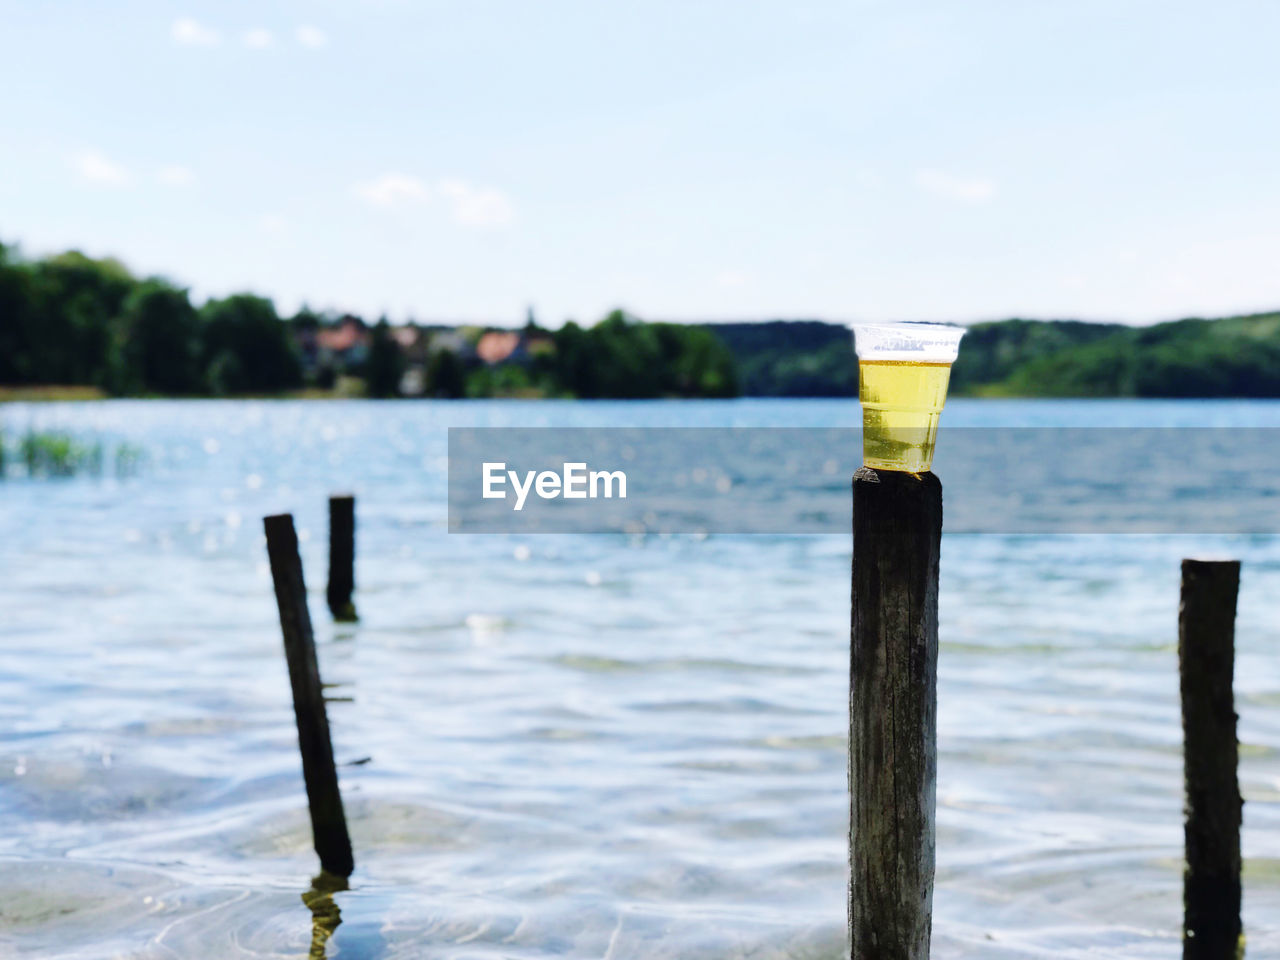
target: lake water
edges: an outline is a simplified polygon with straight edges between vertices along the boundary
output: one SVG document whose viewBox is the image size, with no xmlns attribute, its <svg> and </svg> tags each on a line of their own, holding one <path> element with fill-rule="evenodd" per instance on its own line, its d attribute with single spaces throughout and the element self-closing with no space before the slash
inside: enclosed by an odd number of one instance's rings
<svg viewBox="0 0 1280 960">
<path fill-rule="evenodd" d="M 56 958 L 391 957 L 840 958 L 844 947 L 849 536 L 823 536 L 458 536 L 445 533 L 445 426 L 844 426 L 859 420 L 854 400 L 650 403 L 114 402 L 0 407 L 5 431 L 58 430 L 144 448 L 133 474 L 36 480 L 11 473 L 0 485 L 0 808 L 9 827 L 0 843 L 0 956 Z M 1269 537 L 948 536 L 943 539 L 935 957 L 1179 957 L 1182 799 L 1176 644 L 1179 558 L 1214 552 L 1244 559 L 1237 635 L 1246 926 L 1251 958 L 1280 952 L 1280 543 Z M 297 518 L 321 658 L 357 863 L 350 888 L 327 900 L 309 893 L 315 866 L 261 516 L 289 509 Z M 1280 403 L 957 401 L 949 405 L 942 425 L 1280 425 Z M 333 625 L 323 604 L 328 493 L 358 494 L 358 625 Z"/>
</svg>

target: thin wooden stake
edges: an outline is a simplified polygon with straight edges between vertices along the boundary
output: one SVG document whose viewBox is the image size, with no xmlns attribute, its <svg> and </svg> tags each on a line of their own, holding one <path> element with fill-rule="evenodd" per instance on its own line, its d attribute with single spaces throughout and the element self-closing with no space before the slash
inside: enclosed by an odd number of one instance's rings
<svg viewBox="0 0 1280 960">
<path fill-rule="evenodd" d="M 292 691 L 304 777 L 312 825 L 314 846 L 324 870 L 341 877 L 349 876 L 353 869 L 353 856 L 341 798 L 319 672 L 302 568 L 292 515 L 285 514 L 263 518 Z"/>
<path fill-rule="evenodd" d="M 849 916 L 852 956 L 858 960 L 926 960 L 929 954 L 935 857 L 936 720 L 939 558 L 942 521 L 942 488 L 937 477 L 863 468 L 853 478 L 853 547 L 849 759 L 850 787 L 850 867 Z"/>
<path fill-rule="evenodd" d="M 1240 562 L 1185 559 L 1183 563 L 1179 620 L 1179 653 L 1186 797 L 1183 960 L 1234 960 L 1243 955 L 1241 913 L 1241 862 L 1240 833 L 1242 805 L 1237 776 L 1238 758 L 1237 723 L 1233 694 L 1234 632 L 1240 569 Z"/>
<path fill-rule="evenodd" d="M 352 599 L 354 584 L 355 522 L 355 496 L 346 495 L 329 497 L 329 527 L 330 531 L 329 574 L 326 595 L 328 606 L 335 620 L 347 622 L 358 619 Z"/>
</svg>

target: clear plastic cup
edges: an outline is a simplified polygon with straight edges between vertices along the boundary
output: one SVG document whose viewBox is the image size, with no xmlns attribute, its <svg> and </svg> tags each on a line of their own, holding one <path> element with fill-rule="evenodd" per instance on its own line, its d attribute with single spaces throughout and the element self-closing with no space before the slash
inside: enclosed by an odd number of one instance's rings
<svg viewBox="0 0 1280 960">
<path fill-rule="evenodd" d="M 859 394 L 863 412 L 863 464 L 871 468 L 914 473 L 926 472 L 931 468 L 939 418 L 945 402 L 951 366 L 957 356 L 964 328 L 947 324 L 904 322 L 900 323 L 862 323 L 852 324 L 859 363 Z"/>
</svg>

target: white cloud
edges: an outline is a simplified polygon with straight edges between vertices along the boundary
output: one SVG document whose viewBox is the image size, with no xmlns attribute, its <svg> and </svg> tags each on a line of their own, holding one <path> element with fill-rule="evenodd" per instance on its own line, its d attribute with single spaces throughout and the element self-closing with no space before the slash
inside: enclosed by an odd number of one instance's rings
<svg viewBox="0 0 1280 960">
<path fill-rule="evenodd" d="M 448 179 L 439 181 L 438 191 L 451 202 L 454 221 L 462 225 L 472 227 L 494 227 L 508 225 L 513 218 L 513 211 L 510 203 L 503 193 L 493 188 L 477 187 L 461 180 Z"/>
<path fill-rule="evenodd" d="M 411 175 L 400 173 L 388 173 L 371 180 L 358 183 L 352 188 L 355 195 L 375 206 L 390 209 L 419 205 L 438 199 L 447 202 L 453 221 L 462 226 L 480 228 L 505 226 L 515 218 L 513 208 L 505 194 L 494 188 L 477 186 L 461 179 L 445 178 L 431 184 Z"/>
<path fill-rule="evenodd" d="M 926 169 L 918 172 L 916 176 L 916 185 L 922 190 L 953 201 L 972 204 L 985 203 L 994 197 L 997 191 L 995 181 L 983 178 L 964 177 L 936 170 Z"/>
<path fill-rule="evenodd" d="M 425 202 L 430 199 L 431 192 L 428 186 L 420 180 L 412 176 L 398 173 L 387 173 L 373 180 L 356 184 L 353 189 L 356 195 L 376 206 L 387 208 Z"/>
<path fill-rule="evenodd" d="M 99 151 L 91 149 L 82 152 L 73 159 L 73 166 L 79 177 L 87 182 L 107 186 L 122 186 L 129 182 L 129 175 L 125 169 L 112 161 Z"/>
<path fill-rule="evenodd" d="M 156 175 L 158 181 L 164 184 L 172 186 L 186 186 L 195 182 L 195 175 L 189 168 L 179 165 L 168 165 L 160 168 Z"/>
<path fill-rule="evenodd" d="M 272 33 L 268 30 L 264 28 L 253 28 L 244 33 L 242 40 L 244 46 L 253 49 L 264 49 L 272 46 L 274 39 Z"/>
<path fill-rule="evenodd" d="M 206 26 L 191 18 L 182 18 L 175 21 L 171 28 L 171 36 L 174 42 L 181 45 L 204 46 L 215 46 L 220 43 L 221 37 L 219 31 Z"/>
<path fill-rule="evenodd" d="M 280 214 L 270 213 L 260 216 L 258 222 L 258 226 L 261 232 L 271 236 L 279 236 L 285 234 L 289 228 L 289 224 L 286 218 Z"/>
<path fill-rule="evenodd" d="M 746 285 L 749 279 L 745 273 L 735 270 L 725 270 L 718 273 L 714 278 L 717 285 L 723 288 L 738 288 Z"/>
<path fill-rule="evenodd" d="M 323 31 L 313 25 L 304 25 L 297 28 L 296 33 L 297 42 L 302 46 L 313 49 L 318 49 L 328 45 L 328 37 Z"/>
</svg>

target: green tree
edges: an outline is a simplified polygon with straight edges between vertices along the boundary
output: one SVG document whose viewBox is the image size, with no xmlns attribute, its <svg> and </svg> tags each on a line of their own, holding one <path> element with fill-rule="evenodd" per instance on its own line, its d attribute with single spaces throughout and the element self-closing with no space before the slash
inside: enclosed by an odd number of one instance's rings
<svg viewBox="0 0 1280 960">
<path fill-rule="evenodd" d="M 297 333 L 306 331 L 315 332 L 319 330 L 322 324 L 322 316 L 304 304 L 299 310 L 288 322 L 291 328 Z"/>
<path fill-rule="evenodd" d="M 74 250 L 35 263 L 31 267 L 31 300 L 25 339 L 28 379 L 37 382 L 106 385 L 112 322 L 136 282 L 119 261 L 109 258 L 94 260 Z"/>
<path fill-rule="evenodd" d="M 30 344 L 34 322 L 34 294 L 31 271 L 19 262 L 13 249 L 0 243 L 0 383 L 14 383 L 29 382 L 36 379 L 30 351 Z"/>
<path fill-rule="evenodd" d="M 200 367 L 199 320 L 186 292 L 160 279 L 150 279 L 136 286 L 126 298 L 114 326 L 110 387 L 116 393 L 150 392 L 177 395 L 199 392 L 203 386 Z"/>
<path fill-rule="evenodd" d="M 384 398 L 399 396 L 400 384 L 405 368 L 405 358 L 398 344 L 392 336 L 388 320 L 383 316 L 372 330 L 368 357 L 366 364 L 367 390 L 369 397 Z"/>
<path fill-rule="evenodd" d="M 615 398 L 638 399 L 668 396 L 725 397 L 738 395 L 738 382 L 735 359 L 725 345 L 710 329 L 673 324 L 645 324 L 617 309 L 586 331 L 571 321 L 555 333 L 554 377 L 566 392 L 582 398 Z"/>
<path fill-rule="evenodd" d="M 571 320 L 554 334 L 559 378 L 567 391 L 578 397 L 589 399 L 605 397 L 642 398 L 659 396 L 656 364 L 660 353 L 657 337 L 651 329 L 635 322 L 620 310 L 615 310 L 590 329 L 584 330 Z"/>
<path fill-rule="evenodd" d="M 229 396 L 251 390 L 248 377 L 238 355 L 230 349 L 222 349 L 211 358 L 205 371 L 205 381 L 208 391 L 216 396 Z"/>
<path fill-rule="evenodd" d="M 655 328 L 662 351 L 659 367 L 663 374 L 661 388 L 662 394 L 688 397 L 725 398 L 738 396 L 739 384 L 736 363 L 732 354 L 722 341 L 709 328 L 671 324 L 656 324 Z"/>
<path fill-rule="evenodd" d="M 554 367 L 554 377 L 568 394 L 575 397 L 592 398 L 599 395 L 598 373 L 594 363 L 592 347 L 588 333 L 573 320 L 568 320 L 554 335 L 555 350 Z"/>
<path fill-rule="evenodd" d="M 429 362 L 427 376 L 427 393 L 438 398 L 453 399 L 464 397 L 466 390 L 466 375 L 462 362 L 454 351 L 446 348 L 437 351 L 432 354 Z"/>
<path fill-rule="evenodd" d="M 621 310 L 614 310 L 588 332 L 595 353 L 598 375 L 604 386 L 606 396 L 627 399 L 643 399 L 661 396 L 661 373 L 660 364 L 662 352 L 657 331 L 651 326 L 637 322 Z"/>
<path fill-rule="evenodd" d="M 1005 380 L 1026 364 L 1074 348 L 1105 340 L 1126 330 L 1122 325 L 1086 323 L 1078 321 L 1039 322 L 1015 318 L 997 322 L 975 324 L 968 329 L 962 342 L 960 353 L 951 370 L 950 387 L 952 394 L 962 394 L 982 385 Z"/>
<path fill-rule="evenodd" d="M 775 321 L 718 323 L 705 326 L 732 353 L 739 392 L 754 396 L 851 396 L 857 394 L 858 372 L 851 333 L 844 325 L 807 320 Z"/>
<path fill-rule="evenodd" d="M 211 392 L 221 395 L 244 392 L 274 392 L 301 386 L 301 366 L 286 324 L 279 318 L 270 300 L 247 294 L 238 294 L 219 300 L 210 300 L 200 310 L 202 353 L 206 383 Z"/>
<path fill-rule="evenodd" d="M 470 372 L 466 378 L 466 396 L 470 398 L 509 397 L 526 397 L 536 393 L 534 385 L 527 370 L 522 366 L 514 364 L 504 364 L 494 367 L 481 365 Z"/>
</svg>

